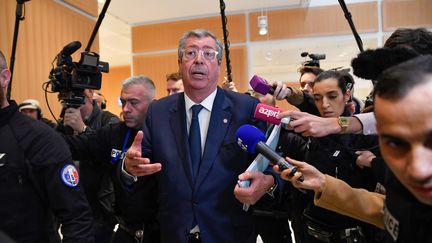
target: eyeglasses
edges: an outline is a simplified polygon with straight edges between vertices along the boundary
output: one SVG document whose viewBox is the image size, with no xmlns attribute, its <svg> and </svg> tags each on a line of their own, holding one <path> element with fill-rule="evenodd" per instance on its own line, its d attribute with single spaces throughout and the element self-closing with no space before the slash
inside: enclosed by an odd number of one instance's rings
<svg viewBox="0 0 432 243">
<path fill-rule="evenodd" d="M 218 54 L 218 51 L 215 50 L 210 48 L 202 50 L 200 50 L 193 48 L 183 49 L 183 56 L 185 59 L 186 60 L 193 60 L 201 53 L 204 58 L 209 61 L 213 61 Z"/>
</svg>

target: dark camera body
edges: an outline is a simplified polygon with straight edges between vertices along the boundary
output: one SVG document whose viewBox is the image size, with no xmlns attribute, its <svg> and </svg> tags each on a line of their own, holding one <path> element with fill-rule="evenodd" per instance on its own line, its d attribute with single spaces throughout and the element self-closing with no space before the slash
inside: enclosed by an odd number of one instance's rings
<svg viewBox="0 0 432 243">
<path fill-rule="evenodd" d="M 102 74 L 101 72 L 109 72 L 109 64 L 99 60 L 99 55 L 93 52 L 82 52 L 80 60 L 77 62 L 73 62 L 71 55 L 81 47 L 81 42 L 75 41 L 64 47 L 62 51 L 56 57 L 57 60 L 56 67 L 51 70 L 49 75 L 52 92 L 59 92 L 58 98 L 65 107 L 78 107 L 84 103 L 84 89 L 91 89 L 98 90 L 101 88 Z"/>
<path fill-rule="evenodd" d="M 325 54 L 310 54 L 307 52 L 302 52 L 301 55 L 301 57 L 308 57 L 312 60 L 308 60 L 302 63 L 303 66 L 309 66 L 316 67 L 320 67 L 320 63 L 319 60 L 323 60 L 327 57 L 326 56 Z"/>
</svg>

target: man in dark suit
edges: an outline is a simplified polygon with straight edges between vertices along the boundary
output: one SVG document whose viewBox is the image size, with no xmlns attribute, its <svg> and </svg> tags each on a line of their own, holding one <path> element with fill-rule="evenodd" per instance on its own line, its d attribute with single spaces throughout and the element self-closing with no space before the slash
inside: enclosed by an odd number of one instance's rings
<svg viewBox="0 0 432 243">
<path fill-rule="evenodd" d="M 253 119 L 253 114 L 258 101 L 250 96 L 221 89 L 217 86 L 222 56 L 222 45 L 213 34 L 205 30 L 194 30 L 184 34 L 179 43 L 178 54 L 179 71 L 182 76 L 184 84 L 184 92 L 166 97 L 150 104 L 143 132 L 138 133 L 133 144 L 126 154 L 123 173 L 130 173 L 129 177 L 124 177 L 126 183 L 134 190 L 139 190 L 133 182 L 140 179 L 136 177 L 157 173 L 159 188 L 159 214 L 162 242 L 177 242 L 181 243 L 192 242 L 219 243 L 255 242 L 253 219 L 250 213 L 242 210 L 242 205 L 234 196 L 234 189 L 239 176 L 249 165 L 253 158 L 242 150 L 237 144 L 235 133 L 242 124 L 254 124 L 264 131 L 265 123 Z M 261 182 L 256 186 L 252 182 L 254 192 L 250 193 L 254 197 L 261 197 L 274 183 L 274 176 L 261 174 L 255 175 Z M 198 115 L 193 111 L 198 107 Z"/>
</svg>

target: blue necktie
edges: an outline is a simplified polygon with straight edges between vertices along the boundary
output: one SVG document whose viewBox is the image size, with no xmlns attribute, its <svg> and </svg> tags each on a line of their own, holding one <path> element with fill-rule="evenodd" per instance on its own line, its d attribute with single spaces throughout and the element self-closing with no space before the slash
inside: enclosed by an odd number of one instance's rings
<svg viewBox="0 0 432 243">
<path fill-rule="evenodd" d="M 192 117 L 189 134 L 189 141 L 190 153 L 192 165 L 193 178 L 195 178 L 198 172 L 199 167 L 201 159 L 201 143 L 200 128 L 198 116 L 199 112 L 202 110 L 203 106 L 198 104 L 199 105 L 194 105 L 191 107 L 192 111 Z"/>
</svg>

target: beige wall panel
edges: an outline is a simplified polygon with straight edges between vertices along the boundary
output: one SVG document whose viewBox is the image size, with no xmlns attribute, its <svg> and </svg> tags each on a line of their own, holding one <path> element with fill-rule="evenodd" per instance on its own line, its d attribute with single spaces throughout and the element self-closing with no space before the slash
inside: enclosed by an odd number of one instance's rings
<svg viewBox="0 0 432 243">
<path fill-rule="evenodd" d="M 342 9 L 338 4 L 333 6 L 302 8 L 280 10 L 268 11 L 268 23 L 269 39 L 274 40 L 279 39 L 296 38 L 314 36 L 349 34 L 351 31 L 348 23 L 344 16 Z M 358 4 L 351 4 L 347 6 L 352 15 L 356 28 L 359 33 L 364 32 L 375 32 L 378 30 L 377 11 L 377 3 L 360 3 Z M 267 39 L 267 36 L 261 36 L 258 34 L 257 19 L 261 12 L 256 12 L 249 15 L 249 28 L 251 41 L 262 41 Z"/>
<path fill-rule="evenodd" d="M 383 0 L 382 4 L 383 24 L 383 31 L 392 31 L 400 27 L 425 27 L 429 28 L 432 27 L 432 1 L 428 0 Z"/>
<path fill-rule="evenodd" d="M 177 56 L 177 52 L 172 52 L 163 54 L 153 55 L 137 56 L 133 57 L 133 75 L 145 75 L 150 77 L 154 81 L 156 88 L 156 98 L 160 98 L 166 96 L 166 74 L 178 71 Z"/>
<path fill-rule="evenodd" d="M 133 59 L 134 75 L 138 75 L 141 74 L 149 76 L 154 82 L 156 86 L 156 96 L 159 98 L 166 96 L 166 74 L 178 71 L 177 52 L 170 53 L 151 55 L 135 56 Z M 246 48 L 244 46 L 230 47 L 230 55 L 233 77 L 239 91 L 243 92 L 246 91 L 248 86 L 247 73 Z M 225 60 L 224 57 L 221 66 L 220 72 L 219 85 L 223 81 L 223 77 L 226 76 L 226 67 Z"/>
<path fill-rule="evenodd" d="M 65 2 L 70 4 L 71 5 L 76 7 L 93 16 L 97 16 L 98 14 L 98 2 L 96 1 L 90 0 L 92 1 L 86 0 L 64 0 Z"/>
<path fill-rule="evenodd" d="M 218 15 L 217 17 L 212 17 L 164 23 L 138 26 L 132 28 L 132 53 L 138 53 L 148 51 L 162 50 L 167 49 L 177 49 L 178 45 L 178 41 L 185 32 L 193 29 L 202 28 L 207 29 L 216 35 L 219 39 L 223 40 L 223 35 L 221 25 L 221 19 Z M 240 14 L 238 15 L 227 15 L 228 21 L 227 25 L 229 32 L 229 40 L 231 43 L 240 42 L 246 42 L 245 23 L 245 15 Z"/>
<path fill-rule="evenodd" d="M 234 81 L 239 92 L 246 92 L 248 89 L 248 85 L 249 81 L 247 73 L 247 51 L 245 46 L 236 46 L 234 47 L 230 47 L 230 57 L 233 81 Z M 222 82 L 225 75 L 226 77 L 226 67 L 225 56 L 223 56 L 221 68 L 219 83 L 220 86 Z"/>
<path fill-rule="evenodd" d="M 44 92 L 41 87 L 44 82 L 48 81 L 49 72 L 52 68 L 51 64 L 54 58 L 61 49 L 67 44 L 74 40 L 79 40 L 85 46 L 93 28 L 95 21 L 92 20 L 58 4 L 53 1 L 44 0 L 42 1 L 31 1 L 25 3 L 26 13 L 25 20 L 21 21 L 15 58 L 15 64 L 11 98 L 19 102 L 29 98 L 34 98 L 39 100 L 46 116 L 51 118 L 45 100 Z M 0 3 L 0 27 L 2 31 L 0 46 L 1 50 L 5 52 L 9 64 L 14 28 L 16 1 L 12 0 L 2 0 Z M 56 117 L 60 113 L 61 107 L 57 99 L 57 94 L 48 94 L 48 101 Z M 80 52 L 84 50 L 84 46 L 74 54 L 74 61 L 78 61 Z M 98 50 L 98 39 L 96 38 L 92 50 Z"/>
<path fill-rule="evenodd" d="M 118 97 L 120 96 L 121 86 L 122 81 L 130 77 L 131 75 L 131 66 L 117 66 L 115 67 L 111 67 L 109 73 L 103 75 L 102 87 L 100 91 L 103 94 L 107 101 L 107 110 L 117 115 L 119 115 L 121 111 L 121 107 L 118 103 Z"/>
</svg>

